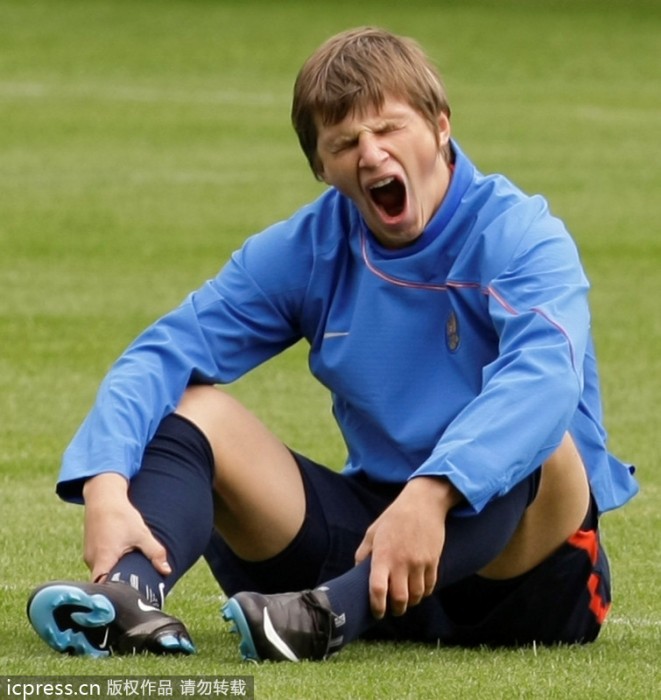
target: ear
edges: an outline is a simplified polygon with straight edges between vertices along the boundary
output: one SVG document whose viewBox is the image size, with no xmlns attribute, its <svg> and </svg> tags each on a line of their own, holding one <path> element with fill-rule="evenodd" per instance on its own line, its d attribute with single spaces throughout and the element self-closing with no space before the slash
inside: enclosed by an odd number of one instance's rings
<svg viewBox="0 0 661 700">
<path fill-rule="evenodd" d="M 315 176 L 319 181 L 323 182 L 328 185 L 330 185 L 325 172 L 323 164 L 321 160 L 317 155 L 315 159 L 315 165 L 314 172 Z"/>
<path fill-rule="evenodd" d="M 440 112 L 437 122 L 438 123 L 439 145 L 442 147 L 446 146 L 449 142 L 451 137 L 451 128 L 449 116 L 444 112 Z"/>
<path fill-rule="evenodd" d="M 438 127 L 438 145 L 443 149 L 449 143 L 451 130 L 450 125 L 450 118 L 445 112 L 441 112 L 438 116 L 436 123 Z"/>
</svg>

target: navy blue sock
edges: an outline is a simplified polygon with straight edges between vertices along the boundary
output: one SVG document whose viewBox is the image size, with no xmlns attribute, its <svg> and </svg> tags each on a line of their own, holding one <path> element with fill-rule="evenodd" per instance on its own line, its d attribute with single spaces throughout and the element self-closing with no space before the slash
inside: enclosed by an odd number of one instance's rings
<svg viewBox="0 0 661 700">
<path fill-rule="evenodd" d="M 158 573 L 142 553 L 135 550 L 123 556 L 109 573 L 108 580 L 127 582 L 142 593 L 152 605 L 162 606 L 165 597 L 174 584 L 196 561 L 203 553 L 209 541 L 213 527 L 213 455 L 207 439 L 197 427 L 181 416 L 173 414 L 164 419 L 146 450 L 141 468 L 130 484 L 129 497 L 154 535 L 166 548 L 172 572 L 166 577 Z"/>
<path fill-rule="evenodd" d="M 164 605 L 166 593 L 171 586 L 166 588 L 166 577 L 157 572 L 145 555 L 138 551 L 132 551 L 122 557 L 108 575 L 107 581 L 122 582 L 127 583 L 140 592 L 151 605 L 160 608 Z"/>
<path fill-rule="evenodd" d="M 322 590 L 326 593 L 332 609 L 336 616 L 334 637 L 342 636 L 342 646 L 362 636 L 376 621 L 371 612 L 369 597 L 369 578 L 372 558 L 368 558 L 345 573 L 319 586 L 316 590 Z"/>
<path fill-rule="evenodd" d="M 437 590 L 468 577 L 489 563 L 505 546 L 513 534 L 526 508 L 536 495 L 539 479 L 539 470 L 516 486 L 506 495 L 492 502 L 478 515 L 471 517 L 449 517 L 446 524 L 446 537 L 438 579 Z M 368 632 L 378 621 L 372 615 L 369 600 L 369 581 L 371 557 L 341 575 L 317 587 L 325 591 L 334 613 L 338 619 L 336 623 L 337 633 L 342 635 L 342 644 L 346 644 Z"/>
</svg>

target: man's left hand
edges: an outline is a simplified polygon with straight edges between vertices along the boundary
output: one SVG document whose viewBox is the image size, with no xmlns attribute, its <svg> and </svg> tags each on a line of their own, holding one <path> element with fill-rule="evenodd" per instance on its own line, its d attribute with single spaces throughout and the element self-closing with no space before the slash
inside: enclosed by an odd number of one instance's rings
<svg viewBox="0 0 661 700">
<path fill-rule="evenodd" d="M 400 494 L 368 529 L 355 555 L 357 564 L 371 555 L 372 559 L 370 577 L 370 601 L 373 614 L 378 619 L 382 618 L 388 609 L 394 616 L 403 615 L 409 607 L 413 606 L 432 593 L 436 584 L 440 559 L 445 539 L 445 522 L 449 510 L 461 500 L 461 495 L 447 479 L 432 477 L 417 477 L 408 482 Z"/>
</svg>

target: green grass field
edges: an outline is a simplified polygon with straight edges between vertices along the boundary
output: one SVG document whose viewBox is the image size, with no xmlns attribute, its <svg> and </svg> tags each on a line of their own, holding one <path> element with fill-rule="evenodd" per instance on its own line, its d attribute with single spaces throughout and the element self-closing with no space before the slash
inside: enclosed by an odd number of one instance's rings
<svg viewBox="0 0 661 700">
<path fill-rule="evenodd" d="M 0 557 L 0 675 L 254 675 L 257 698 L 661 698 L 660 493 L 661 273 L 659 136 L 661 132 L 661 6 L 653 0 L 544 0 L 363 2 L 138 0 L 0 0 Z M 234 638 L 219 620 L 219 591 L 201 563 L 173 590 L 168 609 L 186 620 L 201 651 L 194 658 L 114 658 L 103 662 L 61 656 L 50 651 L 31 631 L 23 609 L 31 587 L 49 578 L 86 578 L 81 556 L 82 509 L 58 502 L 53 491 L 60 455 L 90 405 L 105 370 L 138 331 L 214 273 L 245 236 L 286 215 L 321 191 L 309 172 L 288 121 L 291 86 L 300 63 L 329 34 L 359 24 L 377 24 L 419 39 L 442 68 L 451 98 L 455 136 L 482 170 L 501 170 L 527 190 L 543 192 L 574 234 L 593 285 L 593 327 L 602 369 L 605 407 L 613 452 L 637 464 L 643 491 L 632 504 L 602 521 L 615 577 L 615 604 L 610 621 L 596 644 L 583 648 L 486 651 L 355 643 L 328 664 L 241 664 Z M 331 422 L 328 397 L 307 377 L 304 347 L 297 347 L 232 388 L 292 446 L 325 463 L 341 465 L 342 444 Z"/>
</svg>

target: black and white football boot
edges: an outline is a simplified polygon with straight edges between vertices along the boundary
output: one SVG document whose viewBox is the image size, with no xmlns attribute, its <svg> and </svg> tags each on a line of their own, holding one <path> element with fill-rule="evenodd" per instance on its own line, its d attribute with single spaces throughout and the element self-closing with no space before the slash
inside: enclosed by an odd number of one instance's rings
<svg viewBox="0 0 661 700">
<path fill-rule="evenodd" d="M 321 589 L 300 592 L 266 595 L 254 592 L 240 592 L 229 599 L 221 609 L 224 619 L 233 623 L 231 630 L 241 636 L 239 648 L 244 660 L 261 661 L 269 660 L 278 661 L 324 660 L 340 649 L 343 640 L 340 631 L 344 620 L 332 612 L 327 596 Z"/>
<path fill-rule="evenodd" d="M 116 582 L 88 583 L 69 581 L 55 581 L 44 584 L 33 591 L 28 601 L 27 612 L 31 624 L 42 639 L 56 651 L 69 654 L 102 657 L 114 654 L 138 654 L 144 652 L 159 654 L 191 654 L 195 652 L 195 648 L 183 623 L 150 604 L 130 585 Z"/>
</svg>

